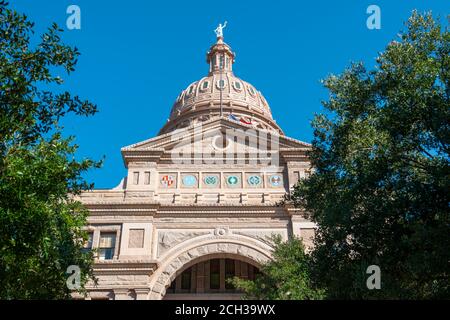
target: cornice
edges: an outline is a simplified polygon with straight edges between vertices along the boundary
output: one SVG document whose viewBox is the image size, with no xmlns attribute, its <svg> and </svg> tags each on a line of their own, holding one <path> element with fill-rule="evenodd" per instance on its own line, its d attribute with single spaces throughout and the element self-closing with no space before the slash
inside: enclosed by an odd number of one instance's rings
<svg viewBox="0 0 450 320">
<path fill-rule="evenodd" d="M 194 215 L 199 216 L 234 216 L 238 217 L 243 216 L 261 216 L 276 215 L 282 216 L 294 212 L 293 210 L 287 211 L 286 207 L 275 203 L 247 204 L 225 203 L 201 204 L 163 204 L 155 202 L 153 203 L 144 202 L 140 203 L 136 202 L 133 203 L 105 202 L 99 203 L 89 203 L 85 204 L 91 216 L 106 216 L 122 214 L 123 215 L 141 215 L 157 217 L 169 215 L 184 216 Z"/>
<path fill-rule="evenodd" d="M 93 266 L 94 273 L 97 275 L 109 275 L 107 274 L 115 275 L 119 274 L 134 275 L 151 275 L 159 266 L 157 260 L 106 260 L 104 261 L 96 261 Z"/>
</svg>

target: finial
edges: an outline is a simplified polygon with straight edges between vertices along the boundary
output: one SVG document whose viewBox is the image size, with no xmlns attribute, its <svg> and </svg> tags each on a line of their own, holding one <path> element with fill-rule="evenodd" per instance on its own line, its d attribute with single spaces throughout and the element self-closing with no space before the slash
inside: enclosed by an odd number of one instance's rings
<svg viewBox="0 0 450 320">
<path fill-rule="evenodd" d="M 223 30 L 226 26 L 227 25 L 227 21 L 225 21 L 223 25 L 220 22 L 218 26 L 214 31 L 216 33 L 217 39 L 218 39 L 222 38 L 223 40 Z"/>
</svg>

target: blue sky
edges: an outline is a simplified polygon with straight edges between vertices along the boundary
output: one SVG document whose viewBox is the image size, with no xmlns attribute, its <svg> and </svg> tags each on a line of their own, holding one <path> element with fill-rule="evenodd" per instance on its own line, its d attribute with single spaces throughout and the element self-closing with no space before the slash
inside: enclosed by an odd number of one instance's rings
<svg viewBox="0 0 450 320">
<path fill-rule="evenodd" d="M 64 28 L 63 39 L 67 43 L 78 47 L 82 54 L 75 72 L 65 79 L 64 88 L 97 104 L 100 112 L 91 118 L 70 117 L 64 121 L 65 133 L 76 136 L 76 143 L 80 146 L 78 156 L 99 159 L 105 156 L 104 168 L 87 173 L 86 178 L 98 188 L 113 188 L 126 173 L 119 148 L 155 136 L 167 119 L 174 100 L 183 89 L 206 74 L 208 69 L 205 59 L 206 52 L 215 40 L 214 30 L 219 22 L 228 21 L 228 26 L 224 30 L 225 40 L 237 54 L 234 71 L 237 76 L 251 83 L 263 93 L 270 105 L 275 119 L 287 135 L 308 142 L 312 139 L 311 120 L 314 114 L 322 111 L 321 101 L 328 98 L 319 81 L 331 73 L 339 74 L 353 61 L 363 61 L 371 68 L 377 55 L 403 28 L 403 23 L 415 8 L 421 11 L 432 10 L 444 22 L 450 11 L 450 2 L 446 0 L 395 0 L 287 1 L 235 0 L 205 1 L 155 1 L 133 0 L 124 1 L 100 0 L 10 0 L 14 8 L 26 14 L 36 25 L 35 29 L 37 36 L 54 21 Z M 66 30 L 66 9 L 73 3 L 81 8 L 81 30 Z M 381 30 L 369 30 L 366 26 L 366 9 L 373 3 L 381 8 Z"/>
</svg>

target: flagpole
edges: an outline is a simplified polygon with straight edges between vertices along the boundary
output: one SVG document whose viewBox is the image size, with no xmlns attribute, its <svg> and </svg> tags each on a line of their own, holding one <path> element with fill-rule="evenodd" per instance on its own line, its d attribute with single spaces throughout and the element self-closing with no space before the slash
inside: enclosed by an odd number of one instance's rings
<svg viewBox="0 0 450 320">
<path fill-rule="evenodd" d="M 224 116 L 223 115 L 222 95 L 222 93 L 224 86 L 222 86 L 222 73 L 224 61 L 225 58 L 223 52 L 222 53 L 219 69 L 220 75 L 220 81 L 219 79 L 220 87 L 220 117 Z"/>
</svg>

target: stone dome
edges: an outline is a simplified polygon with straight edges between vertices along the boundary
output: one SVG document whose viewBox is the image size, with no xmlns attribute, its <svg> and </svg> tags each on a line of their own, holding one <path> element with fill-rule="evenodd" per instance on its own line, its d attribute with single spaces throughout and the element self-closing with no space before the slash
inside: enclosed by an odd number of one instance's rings
<svg viewBox="0 0 450 320">
<path fill-rule="evenodd" d="M 206 61 L 209 65 L 209 72 L 207 76 L 190 84 L 187 88 L 180 93 L 173 105 L 169 119 L 160 132 L 161 134 L 185 127 L 217 117 L 226 117 L 253 127 L 283 134 L 282 130 L 273 119 L 269 105 L 263 95 L 251 84 L 235 76 L 232 70 L 235 59 L 235 55 L 227 44 L 223 42 L 223 37 L 218 37 L 216 42 L 209 50 Z"/>
</svg>

